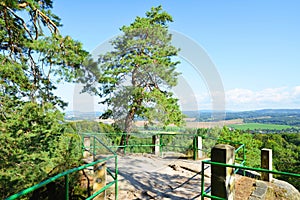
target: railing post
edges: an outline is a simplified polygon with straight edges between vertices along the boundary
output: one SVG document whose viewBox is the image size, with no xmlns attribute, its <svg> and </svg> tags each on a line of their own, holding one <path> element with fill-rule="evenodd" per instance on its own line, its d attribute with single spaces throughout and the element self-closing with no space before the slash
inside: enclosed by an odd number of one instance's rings
<svg viewBox="0 0 300 200">
<path fill-rule="evenodd" d="M 200 159 L 204 157 L 202 149 L 203 149 L 203 141 L 202 136 L 197 136 L 197 140 L 199 141 L 197 141 L 198 159 Z"/>
<path fill-rule="evenodd" d="M 245 144 L 243 144 L 243 160 L 244 162 L 243 164 L 245 167 L 246 163 L 246 153 Z M 246 176 L 246 172 L 247 171 L 243 170 L 243 176 Z"/>
<path fill-rule="evenodd" d="M 94 166 L 94 178 L 93 189 L 93 193 L 97 192 L 97 191 L 106 186 L 106 182 L 107 178 L 106 175 L 106 162 L 102 162 Z M 106 198 L 106 190 L 103 191 L 103 192 L 94 198 L 94 200 L 105 200 Z"/>
<path fill-rule="evenodd" d="M 261 151 L 261 168 L 269 170 L 272 170 L 272 150 L 270 149 L 263 148 Z M 264 182 L 265 181 L 271 182 L 272 180 L 272 174 L 270 173 L 262 172 L 261 174 L 261 178 Z"/>
<path fill-rule="evenodd" d="M 115 157 L 115 200 L 118 200 L 118 158 L 116 154 Z"/>
<path fill-rule="evenodd" d="M 194 158 L 193 156 L 194 160 L 201 159 L 203 157 L 202 150 L 202 137 L 200 136 L 195 135 L 194 138 L 193 146 Z"/>
<path fill-rule="evenodd" d="M 96 138 L 97 137 L 93 136 L 93 161 L 95 161 L 96 151 Z"/>
<path fill-rule="evenodd" d="M 205 186 L 204 181 L 204 172 L 205 174 L 204 169 L 204 162 L 201 162 L 202 166 L 201 167 L 201 173 L 202 171 L 201 176 L 201 200 L 204 200 L 204 192 L 205 194 L 204 189 Z"/>
<path fill-rule="evenodd" d="M 69 175 L 67 175 L 69 174 L 65 175 L 65 200 L 69 200 Z"/>
<path fill-rule="evenodd" d="M 234 198 L 234 187 L 235 183 L 234 170 L 233 168 L 224 167 L 222 166 L 212 165 L 211 168 L 211 195 L 231 200 L 235 199 Z M 228 164 L 234 164 L 235 152 L 235 150 L 233 146 L 223 144 L 219 144 L 214 146 L 211 152 L 211 161 L 214 162 L 218 162 Z"/>
<path fill-rule="evenodd" d="M 124 146 L 124 155 L 126 155 L 126 151 L 127 143 L 127 133 L 125 133 L 125 137 Z"/>
<path fill-rule="evenodd" d="M 161 158 L 163 155 L 163 141 L 162 136 L 164 135 L 160 134 L 159 140 L 160 154 Z"/>
<path fill-rule="evenodd" d="M 153 154 L 159 156 L 160 154 L 160 137 L 157 133 L 156 135 L 153 135 L 152 138 L 152 144 L 154 145 L 152 149 Z"/>
<path fill-rule="evenodd" d="M 83 142 L 83 146 L 84 150 L 83 153 L 83 157 L 86 158 L 90 156 L 90 151 L 89 153 L 91 145 L 90 136 L 84 136 Z"/>
<path fill-rule="evenodd" d="M 193 139 L 193 160 L 197 160 L 197 136 L 194 136 Z"/>
</svg>

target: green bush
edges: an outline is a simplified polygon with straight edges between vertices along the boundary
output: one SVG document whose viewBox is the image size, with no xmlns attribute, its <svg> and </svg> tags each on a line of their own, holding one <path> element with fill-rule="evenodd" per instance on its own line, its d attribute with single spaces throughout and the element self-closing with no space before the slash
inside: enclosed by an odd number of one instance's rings
<svg viewBox="0 0 300 200">
<path fill-rule="evenodd" d="M 1 158 L 0 163 L 0 198 L 4 198 L 40 182 L 53 175 L 75 166 L 79 164 L 81 159 L 80 138 L 78 135 L 64 133 L 66 126 L 63 122 L 63 115 L 50 104 L 42 106 L 34 103 L 25 103 L 17 107 L 12 108 L 6 113 L 5 117 L 0 120 L 0 128 L 1 132 L 0 137 L 0 154 Z"/>
</svg>

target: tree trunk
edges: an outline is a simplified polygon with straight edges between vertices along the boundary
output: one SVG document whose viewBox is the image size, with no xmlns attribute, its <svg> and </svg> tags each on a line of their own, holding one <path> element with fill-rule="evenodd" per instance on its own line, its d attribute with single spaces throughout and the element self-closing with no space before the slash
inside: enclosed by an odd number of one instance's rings
<svg viewBox="0 0 300 200">
<path fill-rule="evenodd" d="M 126 117 L 125 122 L 125 126 L 124 130 L 125 134 L 124 133 L 121 137 L 120 145 L 118 145 L 123 147 L 119 147 L 117 151 L 123 153 L 124 149 L 124 146 L 127 145 L 130 137 L 130 134 L 132 130 L 134 117 L 135 111 L 135 107 L 133 107 L 129 112 Z"/>
</svg>

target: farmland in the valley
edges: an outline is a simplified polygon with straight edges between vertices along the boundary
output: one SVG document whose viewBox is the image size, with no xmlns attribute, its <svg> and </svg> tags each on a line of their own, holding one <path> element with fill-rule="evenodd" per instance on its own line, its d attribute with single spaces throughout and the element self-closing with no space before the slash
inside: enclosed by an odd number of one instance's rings
<svg viewBox="0 0 300 200">
<path fill-rule="evenodd" d="M 227 126 L 230 127 L 241 130 L 246 130 L 265 129 L 282 130 L 292 128 L 292 126 L 286 125 L 269 124 L 255 123 L 245 123 L 241 124 L 232 124 Z"/>
</svg>

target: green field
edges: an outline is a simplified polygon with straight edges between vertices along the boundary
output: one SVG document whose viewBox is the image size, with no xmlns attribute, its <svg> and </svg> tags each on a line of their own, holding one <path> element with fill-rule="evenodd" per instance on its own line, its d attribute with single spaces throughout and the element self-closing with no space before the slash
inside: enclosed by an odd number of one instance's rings
<svg viewBox="0 0 300 200">
<path fill-rule="evenodd" d="M 267 124 L 257 123 L 246 123 L 242 124 L 236 124 L 228 125 L 228 127 L 230 127 L 241 130 L 246 130 L 263 129 L 270 129 L 281 130 L 290 128 L 294 128 L 292 126 L 286 125 Z"/>
</svg>

